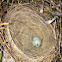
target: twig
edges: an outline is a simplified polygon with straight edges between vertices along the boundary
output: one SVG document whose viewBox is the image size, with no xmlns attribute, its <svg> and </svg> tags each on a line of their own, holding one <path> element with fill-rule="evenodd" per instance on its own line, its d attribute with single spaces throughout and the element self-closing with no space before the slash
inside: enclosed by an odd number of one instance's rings
<svg viewBox="0 0 62 62">
<path fill-rule="evenodd" d="M 2 30 L 6 28 L 2 27 L 1 26 L 0 30 Z"/>
<path fill-rule="evenodd" d="M 1 1 L 3 2 L 4 0 Z"/>
<path fill-rule="evenodd" d="M 7 0 L 7 6 L 9 9 L 9 0 Z"/>
<path fill-rule="evenodd" d="M 0 26 L 5 25 L 9 25 L 9 23 L 0 23 Z"/>
<path fill-rule="evenodd" d="M 50 9 L 52 12 L 52 5 L 50 0 Z"/>
<path fill-rule="evenodd" d="M 12 5 L 10 6 L 14 6 L 13 5 L 14 0 L 12 0 Z"/>
<path fill-rule="evenodd" d="M 60 34 L 59 45 L 59 53 L 61 58 L 61 53 L 60 55 L 61 50 L 60 52 L 61 48 L 60 50 L 61 44 L 60 46 L 61 40 L 61 15 L 60 18 Z M 60 6 L 60 14 L 61 12 L 61 0 L 59 0 Z"/>
</svg>

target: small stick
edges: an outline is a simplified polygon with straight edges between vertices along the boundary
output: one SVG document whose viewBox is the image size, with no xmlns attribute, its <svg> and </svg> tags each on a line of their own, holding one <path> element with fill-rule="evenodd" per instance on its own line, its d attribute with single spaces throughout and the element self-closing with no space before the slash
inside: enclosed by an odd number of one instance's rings
<svg viewBox="0 0 62 62">
<path fill-rule="evenodd" d="M 12 5 L 10 6 L 14 6 L 13 5 L 14 0 L 12 0 Z"/>
<path fill-rule="evenodd" d="M 61 54 L 62 50 L 62 45 L 61 47 L 62 44 L 61 45 L 60 43 L 62 43 L 62 42 L 61 39 L 62 41 L 61 36 L 61 27 L 62 29 L 61 24 L 62 19 L 60 15 L 60 32 L 59 44 L 59 52 L 61 58 L 61 56 L 62 52 Z M 60 6 L 60 14 L 62 12 L 61 9 L 61 0 L 59 0 Z"/>
<path fill-rule="evenodd" d="M 9 9 L 9 0 L 7 0 L 7 6 Z"/>
<path fill-rule="evenodd" d="M 51 20 L 45 21 L 46 24 L 51 24 L 54 20 L 55 22 L 55 19 L 59 18 L 56 16 Z"/>
<path fill-rule="evenodd" d="M 44 0 L 42 0 L 43 6 L 43 12 L 44 10 Z"/>
<path fill-rule="evenodd" d="M 9 23 L 0 23 L 0 26 L 5 25 L 9 25 Z"/>
<path fill-rule="evenodd" d="M 19 0 L 18 0 L 18 4 L 19 4 Z"/>
<path fill-rule="evenodd" d="M 6 28 L 2 27 L 1 26 L 0 30 L 2 30 Z"/>
<path fill-rule="evenodd" d="M 54 6 L 56 6 L 56 1 L 54 0 L 54 4 L 55 2 Z"/>
<path fill-rule="evenodd" d="M 22 5 L 27 5 L 31 3 L 25 3 L 23 4 L 18 4 L 20 5 L 24 6 Z"/>
<path fill-rule="evenodd" d="M 52 12 L 52 5 L 50 0 L 50 9 Z"/>
<path fill-rule="evenodd" d="M 4 0 L 1 1 L 3 2 Z"/>
<path fill-rule="evenodd" d="M 44 10 L 43 3 L 40 10 L 40 14 L 43 14 L 43 8 Z"/>
<path fill-rule="evenodd" d="M 0 16 L 0 20 L 1 22 L 1 18 Z"/>
</svg>

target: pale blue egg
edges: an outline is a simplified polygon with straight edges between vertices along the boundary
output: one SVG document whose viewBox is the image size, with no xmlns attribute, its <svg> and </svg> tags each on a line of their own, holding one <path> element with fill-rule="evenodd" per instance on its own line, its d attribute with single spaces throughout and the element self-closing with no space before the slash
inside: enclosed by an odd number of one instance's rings
<svg viewBox="0 0 62 62">
<path fill-rule="evenodd" d="M 41 46 L 42 43 L 40 38 L 38 37 L 34 37 L 32 41 L 33 46 L 37 47 L 37 48 Z"/>
</svg>

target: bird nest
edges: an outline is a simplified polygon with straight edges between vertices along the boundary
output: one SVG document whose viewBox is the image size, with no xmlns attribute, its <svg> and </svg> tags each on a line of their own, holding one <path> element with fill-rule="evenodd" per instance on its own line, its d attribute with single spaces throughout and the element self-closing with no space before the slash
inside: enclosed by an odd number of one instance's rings
<svg viewBox="0 0 62 62">
<path fill-rule="evenodd" d="M 49 54 L 50 54 L 50 52 L 54 50 L 53 47 L 55 47 L 57 42 L 55 36 L 54 29 L 51 29 L 53 28 L 49 25 L 47 25 L 43 22 L 46 20 L 42 17 L 41 17 L 37 14 L 36 13 L 36 12 L 32 10 L 28 7 L 19 5 L 20 6 L 18 6 L 11 8 L 10 9 L 6 15 L 4 19 L 6 22 L 10 23 L 6 28 L 8 29 L 5 29 L 5 33 L 7 40 L 10 45 L 8 45 L 10 48 L 8 50 L 12 56 L 16 59 L 18 58 L 21 59 L 22 58 L 24 60 L 28 60 L 29 61 L 30 60 L 36 62 L 36 60 L 41 60 Z M 39 37 L 41 39 L 42 43 L 40 47 L 38 48 L 34 47 L 32 43 L 32 41 L 34 37 Z M 53 53 L 54 55 L 54 52 Z"/>
</svg>

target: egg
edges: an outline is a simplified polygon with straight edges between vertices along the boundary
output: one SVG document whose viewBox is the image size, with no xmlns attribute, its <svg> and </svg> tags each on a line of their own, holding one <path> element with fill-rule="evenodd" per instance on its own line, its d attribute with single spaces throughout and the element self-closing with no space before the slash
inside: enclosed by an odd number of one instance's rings
<svg viewBox="0 0 62 62">
<path fill-rule="evenodd" d="M 33 46 L 36 46 L 34 47 L 39 48 L 40 47 L 42 43 L 40 38 L 38 37 L 34 37 L 32 41 Z"/>
</svg>

